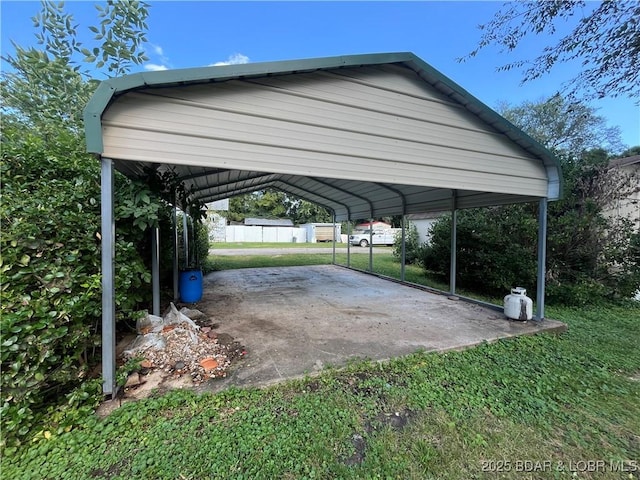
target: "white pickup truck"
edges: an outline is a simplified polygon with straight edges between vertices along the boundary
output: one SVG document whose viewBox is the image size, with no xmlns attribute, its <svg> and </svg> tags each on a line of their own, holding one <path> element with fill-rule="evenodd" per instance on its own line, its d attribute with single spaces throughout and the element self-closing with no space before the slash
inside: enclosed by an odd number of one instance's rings
<svg viewBox="0 0 640 480">
<path fill-rule="evenodd" d="M 368 247 L 371 239 L 373 245 L 393 245 L 395 240 L 396 235 L 400 229 L 382 229 L 384 230 L 374 229 L 372 238 L 370 235 L 370 229 L 362 230 L 354 231 L 352 235 L 349 236 L 349 242 L 353 245 L 358 245 L 362 247 Z"/>
</svg>

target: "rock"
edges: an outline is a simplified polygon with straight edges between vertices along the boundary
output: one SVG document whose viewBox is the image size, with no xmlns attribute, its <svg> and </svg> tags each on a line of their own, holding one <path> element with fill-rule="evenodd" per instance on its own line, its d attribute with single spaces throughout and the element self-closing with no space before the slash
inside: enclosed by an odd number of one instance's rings
<svg viewBox="0 0 640 480">
<path fill-rule="evenodd" d="M 148 369 L 152 368 L 153 364 L 151 361 L 145 359 L 141 362 L 140 363 L 140 367 L 143 368 Z"/>
<path fill-rule="evenodd" d="M 185 362 L 181 361 L 177 361 L 174 366 L 174 369 L 177 371 L 183 370 L 185 367 Z"/>
<path fill-rule="evenodd" d="M 129 375 L 125 384 L 125 388 L 130 387 L 139 386 L 142 382 L 141 382 L 139 373 L 135 372 Z"/>
<path fill-rule="evenodd" d="M 217 333 L 213 331 L 209 331 L 207 334 L 208 338 L 212 339 L 216 339 L 217 337 Z"/>
</svg>

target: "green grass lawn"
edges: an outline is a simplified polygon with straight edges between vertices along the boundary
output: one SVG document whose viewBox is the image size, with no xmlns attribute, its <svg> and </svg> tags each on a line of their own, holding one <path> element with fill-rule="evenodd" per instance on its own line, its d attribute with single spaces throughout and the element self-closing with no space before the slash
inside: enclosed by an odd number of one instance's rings
<svg viewBox="0 0 640 480">
<path fill-rule="evenodd" d="M 306 478 L 491 479 L 498 478 L 635 479 L 640 478 L 640 306 L 630 303 L 580 309 L 548 306 L 548 316 L 568 323 L 569 331 L 561 336 L 543 334 L 501 341 L 460 352 L 441 354 L 420 352 L 384 363 L 360 361 L 341 369 L 329 369 L 316 376 L 263 389 L 230 389 L 217 395 L 179 391 L 123 406 L 104 420 L 91 415 L 67 432 L 52 425 L 42 425 L 53 433 L 2 457 L 2 478 L 23 479 L 107 478 L 111 479 Z M 249 265 L 250 261 L 241 257 L 218 259 L 218 268 Z M 376 258 L 376 268 L 393 270 L 393 264 Z M 327 262 L 325 256 L 305 255 L 309 262 Z M 291 256 L 281 256 L 276 262 L 289 262 Z"/>
</svg>

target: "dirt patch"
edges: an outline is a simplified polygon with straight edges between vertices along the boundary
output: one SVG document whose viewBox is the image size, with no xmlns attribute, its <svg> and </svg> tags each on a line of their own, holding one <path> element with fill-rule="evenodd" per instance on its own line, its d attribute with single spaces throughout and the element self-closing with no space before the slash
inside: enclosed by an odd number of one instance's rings
<svg viewBox="0 0 640 480">
<path fill-rule="evenodd" d="M 225 378 L 233 363 L 244 357 L 246 353 L 245 347 L 227 333 L 217 331 L 218 324 L 202 310 L 194 310 L 184 307 L 179 311 L 172 305 L 163 317 L 148 316 L 138 323 L 138 336 L 130 335 L 123 338 L 116 350 L 119 355 L 118 361 L 120 366 L 128 362 L 135 365 L 123 388 L 119 390 L 117 397 L 102 404 L 97 411 L 98 415 L 105 416 L 123 404 L 146 398 L 155 393 L 164 393 L 174 389 L 193 388 L 212 379 Z"/>
</svg>

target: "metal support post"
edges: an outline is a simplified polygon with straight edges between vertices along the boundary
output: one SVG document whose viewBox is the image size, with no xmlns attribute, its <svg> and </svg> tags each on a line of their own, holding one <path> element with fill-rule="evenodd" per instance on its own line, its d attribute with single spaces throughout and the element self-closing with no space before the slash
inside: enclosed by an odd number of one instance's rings
<svg viewBox="0 0 640 480">
<path fill-rule="evenodd" d="M 400 280 L 404 282 L 405 280 L 405 272 L 406 250 L 406 239 L 405 216 L 403 213 L 402 218 L 401 243 L 401 271 Z"/>
<path fill-rule="evenodd" d="M 452 192 L 452 207 L 451 230 L 451 245 L 450 268 L 450 294 L 455 296 L 456 288 L 457 262 L 457 206 L 456 197 L 457 193 L 455 189 Z"/>
<path fill-rule="evenodd" d="M 373 218 L 370 219 L 369 250 L 369 269 L 368 267 L 369 272 L 373 272 Z"/>
<path fill-rule="evenodd" d="M 546 249 L 547 227 L 547 218 L 548 198 L 542 198 L 539 202 L 539 214 L 538 237 L 538 255 L 537 278 L 536 315 L 536 320 L 540 321 L 544 319 L 545 293 L 546 263 Z"/>
<path fill-rule="evenodd" d="M 351 238 L 350 240 L 351 234 L 351 224 L 350 217 L 348 217 L 347 220 L 347 250 L 347 267 L 350 267 L 351 263 L 350 261 L 351 251 L 350 253 L 351 247 Z"/>
<path fill-rule="evenodd" d="M 113 160 L 108 158 L 101 158 L 101 245 L 102 289 L 102 363 L 103 393 L 115 397 L 117 392 L 116 375 L 115 315 L 115 270 L 114 266 L 115 254 L 115 225 L 113 203 L 114 178 L 113 167 Z"/>
<path fill-rule="evenodd" d="M 160 244 L 159 235 L 159 227 L 153 227 L 151 231 L 151 244 L 152 256 L 151 260 L 152 280 L 152 314 L 158 316 L 160 315 L 160 276 L 159 269 L 160 259 L 159 242 Z"/>
<path fill-rule="evenodd" d="M 174 302 L 178 301 L 179 297 L 179 238 L 177 226 L 177 208 L 176 203 L 174 200 L 173 216 L 173 243 L 174 247 L 173 264 L 173 294 Z"/>
<path fill-rule="evenodd" d="M 335 265 L 336 263 L 336 220 L 335 211 L 333 214 L 333 225 L 332 246 L 332 264 Z"/>
<path fill-rule="evenodd" d="M 189 268 L 189 250 L 188 227 L 188 220 L 186 210 L 183 213 L 183 234 L 184 256 L 184 262 L 185 260 L 184 266 L 185 270 Z"/>
</svg>

